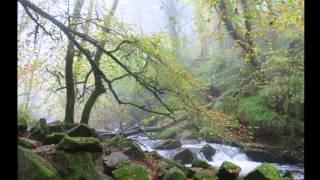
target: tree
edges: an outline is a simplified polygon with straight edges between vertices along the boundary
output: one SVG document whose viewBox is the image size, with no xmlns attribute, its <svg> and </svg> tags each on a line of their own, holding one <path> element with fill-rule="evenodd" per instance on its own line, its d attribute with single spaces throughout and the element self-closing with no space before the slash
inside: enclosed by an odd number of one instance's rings
<svg viewBox="0 0 320 180">
<path fill-rule="evenodd" d="M 51 15 L 47 13 L 40 8 L 34 4 L 27 0 L 20 0 L 18 1 L 26 10 L 32 10 L 36 14 L 49 21 L 57 27 L 66 35 L 68 39 L 79 51 L 86 59 L 89 63 L 91 68 L 94 75 L 95 82 L 95 86 L 97 93 L 92 95 L 93 98 L 88 102 L 83 114 L 89 115 L 92 107 L 97 98 L 101 94 L 101 90 L 103 86 L 103 83 L 106 83 L 109 90 L 117 102 L 121 104 L 131 105 L 137 108 L 150 112 L 172 117 L 171 114 L 176 110 L 169 107 L 162 99 L 160 95 L 169 90 L 165 88 L 160 87 L 159 84 L 148 77 L 148 74 L 144 74 L 140 72 L 135 72 L 129 67 L 122 62 L 116 57 L 115 53 L 122 49 L 122 46 L 127 45 L 131 45 L 138 48 L 145 48 L 141 44 L 128 40 L 124 39 L 118 44 L 114 50 L 108 50 L 104 49 L 103 45 L 105 40 L 101 41 L 87 35 L 83 33 L 77 31 L 65 25 L 61 22 Z M 131 77 L 140 85 L 153 95 L 164 108 L 164 111 L 158 111 L 149 109 L 145 107 L 145 105 L 138 104 L 121 100 L 113 86 L 114 82 L 122 79 L 126 77 Z M 106 55 L 120 70 L 126 73 L 112 79 L 101 70 L 99 66 L 99 61 L 102 54 Z M 159 57 L 155 55 L 143 53 L 148 56 L 148 60 L 152 61 L 158 68 L 160 64 L 161 65 L 165 65 Z M 81 39 L 97 49 L 95 56 L 96 57 L 92 57 L 92 52 L 87 48 L 81 45 L 77 39 Z M 86 123 L 89 116 L 83 118 L 82 122 Z M 103 26 L 103 30 L 108 32 L 109 30 L 104 27 Z M 46 31 L 45 27 L 42 26 L 43 31 Z M 148 64 L 145 60 L 144 62 L 144 66 Z M 32 20 L 37 23 L 36 19 Z M 110 18 L 106 18 L 107 20 Z M 100 25 L 97 26 L 101 27 Z"/>
<path fill-rule="evenodd" d="M 75 92 L 73 76 L 73 63 L 75 50 L 74 45 L 69 39 L 68 43 L 66 55 L 65 60 L 66 61 L 65 66 L 65 71 L 66 91 L 66 97 L 65 122 L 68 123 L 73 124 L 74 122 L 74 116 L 75 96 Z M 77 0 L 75 4 L 73 14 L 71 18 L 71 21 L 69 25 L 69 29 L 74 30 L 76 30 L 76 26 L 75 24 L 79 21 L 81 9 L 83 4 L 84 0 Z"/>
<path fill-rule="evenodd" d="M 103 85 L 102 80 L 99 76 L 98 72 L 94 72 L 95 82 L 95 88 L 93 92 L 91 94 L 89 98 L 85 104 L 82 114 L 81 119 L 81 123 L 83 123 L 88 124 L 90 116 L 90 113 L 96 101 L 99 97 L 102 94 L 106 92 L 105 88 Z M 110 21 L 117 7 L 118 1 L 120 0 L 114 0 L 112 7 L 108 14 L 105 18 L 104 21 L 104 28 L 108 28 L 110 24 Z M 100 61 L 103 53 L 103 52 L 101 49 L 97 48 L 96 47 L 96 52 L 94 56 L 94 61 L 99 68 Z M 106 41 L 107 40 L 103 40 L 100 46 L 103 48 L 105 47 Z M 104 34 L 105 32 L 103 31 L 100 33 Z"/>
</svg>

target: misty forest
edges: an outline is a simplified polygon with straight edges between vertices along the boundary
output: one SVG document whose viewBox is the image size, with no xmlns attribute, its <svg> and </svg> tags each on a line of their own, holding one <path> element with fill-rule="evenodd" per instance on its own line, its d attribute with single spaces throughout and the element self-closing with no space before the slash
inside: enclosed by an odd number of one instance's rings
<svg viewBox="0 0 320 180">
<path fill-rule="evenodd" d="M 17 15 L 18 54 L 17 61 L 18 109 L 17 124 L 18 176 L 18 180 L 188 180 L 300 180 L 304 179 L 304 0 L 17 0 Z"/>
</svg>

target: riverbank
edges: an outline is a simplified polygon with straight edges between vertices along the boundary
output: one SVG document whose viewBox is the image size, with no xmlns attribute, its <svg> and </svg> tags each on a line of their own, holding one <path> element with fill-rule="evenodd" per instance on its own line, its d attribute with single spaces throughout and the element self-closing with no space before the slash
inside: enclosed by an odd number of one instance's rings
<svg viewBox="0 0 320 180">
<path fill-rule="evenodd" d="M 142 144 L 136 139 L 129 139 L 124 137 L 119 134 L 112 137 L 99 137 L 91 127 L 81 124 L 73 126 L 71 129 L 59 131 L 58 125 L 54 128 L 43 125 L 40 129 L 33 131 L 31 135 L 25 132 L 20 132 L 18 148 L 19 169 L 18 172 L 19 179 L 32 179 L 36 178 L 49 179 L 96 179 L 115 179 L 124 180 L 130 178 L 134 180 L 149 179 L 157 179 L 161 180 L 176 179 L 203 179 L 203 177 L 214 179 L 221 178 L 227 176 L 238 177 L 241 171 L 241 167 L 231 161 L 225 160 L 218 166 L 214 166 L 193 153 L 193 148 L 183 145 L 174 151 L 174 158 L 168 158 L 161 153 L 146 151 L 143 147 L 147 146 Z M 269 171 L 273 171 L 279 179 L 285 174 L 280 174 L 275 165 L 261 163 L 259 166 L 272 166 Z M 256 170 L 252 168 L 252 173 Z"/>
</svg>

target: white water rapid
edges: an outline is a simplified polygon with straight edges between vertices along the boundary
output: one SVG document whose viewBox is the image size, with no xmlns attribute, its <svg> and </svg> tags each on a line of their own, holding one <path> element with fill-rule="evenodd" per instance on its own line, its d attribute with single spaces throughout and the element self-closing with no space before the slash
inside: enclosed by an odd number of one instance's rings
<svg viewBox="0 0 320 180">
<path fill-rule="evenodd" d="M 263 162 L 257 162 L 250 160 L 246 154 L 239 148 L 226 145 L 211 143 L 207 143 L 205 141 L 189 140 L 181 140 L 182 148 L 187 148 L 191 150 L 196 155 L 198 159 L 205 160 L 214 167 L 219 168 L 224 161 L 228 161 L 232 162 L 241 167 L 241 171 L 239 175 L 241 177 L 243 177 L 253 170 Z M 172 159 L 174 154 L 176 150 L 162 150 L 154 149 L 155 145 L 156 145 L 158 140 L 150 140 L 149 138 L 140 136 L 129 137 L 134 139 L 140 143 L 140 147 L 145 151 L 156 151 L 165 158 Z M 279 164 L 274 163 L 275 166 L 282 172 L 288 171 L 292 172 L 296 180 L 300 180 L 304 179 L 304 169 L 303 165 Z M 212 161 L 207 161 L 200 151 L 200 149 L 207 144 L 213 147 L 216 151 L 215 155 L 212 157 Z M 186 164 L 187 168 L 191 166 L 191 164 Z"/>
</svg>

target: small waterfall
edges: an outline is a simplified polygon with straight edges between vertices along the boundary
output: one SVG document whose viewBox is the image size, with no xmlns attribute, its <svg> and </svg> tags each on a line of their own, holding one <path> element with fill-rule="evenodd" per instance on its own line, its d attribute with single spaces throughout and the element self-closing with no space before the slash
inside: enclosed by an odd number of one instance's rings
<svg viewBox="0 0 320 180">
<path fill-rule="evenodd" d="M 206 161 L 214 167 L 219 168 L 224 161 L 229 161 L 241 167 L 241 171 L 239 175 L 240 177 L 244 177 L 258 166 L 262 164 L 262 162 L 256 162 L 251 160 L 241 149 L 227 145 L 218 144 L 212 143 L 208 143 L 204 141 L 190 140 L 181 140 L 182 148 L 187 148 L 191 150 L 195 155 L 199 159 Z M 133 136 L 129 137 L 136 140 L 140 142 L 143 146 L 141 145 L 142 150 L 147 151 L 156 151 L 162 156 L 169 159 L 172 159 L 174 154 L 177 150 L 159 150 L 153 149 L 159 140 L 150 140 L 149 138 L 140 136 Z M 299 166 L 295 165 L 282 165 L 274 163 L 275 166 L 282 172 L 288 171 L 292 172 L 295 177 L 295 179 L 300 180 L 304 179 L 304 167 Z M 204 145 L 208 144 L 213 147 L 216 151 L 215 155 L 212 157 L 212 161 L 208 161 L 200 151 L 200 150 Z M 186 164 L 187 167 L 191 167 L 191 164 Z"/>
</svg>

